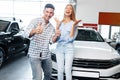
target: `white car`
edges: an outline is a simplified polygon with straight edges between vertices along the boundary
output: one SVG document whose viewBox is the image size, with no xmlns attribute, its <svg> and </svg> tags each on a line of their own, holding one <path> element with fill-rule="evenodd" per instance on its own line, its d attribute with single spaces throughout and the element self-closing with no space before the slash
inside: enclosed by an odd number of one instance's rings
<svg viewBox="0 0 120 80">
<path fill-rule="evenodd" d="M 104 40 L 101 36 L 97 31 L 93 29 L 83 28 L 79 28 L 78 30 L 78 34 L 75 41 L 74 40 L 75 50 L 75 54 L 74 58 L 72 71 L 73 79 L 73 80 L 75 79 L 76 80 L 80 80 L 81 77 L 85 77 L 98 79 L 103 80 L 101 79 L 106 80 L 120 80 L 120 56 L 117 51 L 113 48 L 105 41 Z M 57 76 L 57 66 L 54 52 L 55 44 L 54 47 L 52 45 L 51 49 L 52 53 L 53 67 L 53 71 L 52 75 L 55 76 Z"/>
</svg>

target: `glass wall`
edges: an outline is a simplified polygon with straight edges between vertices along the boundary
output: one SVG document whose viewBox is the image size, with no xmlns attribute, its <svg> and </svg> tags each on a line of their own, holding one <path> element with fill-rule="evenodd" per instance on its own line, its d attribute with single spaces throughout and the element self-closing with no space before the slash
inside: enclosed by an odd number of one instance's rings
<svg viewBox="0 0 120 80">
<path fill-rule="evenodd" d="M 101 25 L 101 29 L 100 32 L 103 38 L 109 39 L 107 38 L 113 39 L 116 33 L 120 32 L 120 26 L 111 26 L 111 31 L 110 29 L 110 25 Z"/>
<path fill-rule="evenodd" d="M 57 17 L 61 19 L 63 17 L 64 9 L 66 5 L 69 1 L 70 0 L 0 0 L 0 17 L 15 17 L 21 19 L 22 19 L 22 20 L 25 24 L 27 26 L 31 19 L 41 16 L 42 16 L 43 10 L 44 7 L 46 3 L 52 3 L 55 7 L 55 13 L 54 17 Z M 55 23 L 52 17 L 51 21 L 53 24 L 54 26 L 55 24 Z"/>
</svg>

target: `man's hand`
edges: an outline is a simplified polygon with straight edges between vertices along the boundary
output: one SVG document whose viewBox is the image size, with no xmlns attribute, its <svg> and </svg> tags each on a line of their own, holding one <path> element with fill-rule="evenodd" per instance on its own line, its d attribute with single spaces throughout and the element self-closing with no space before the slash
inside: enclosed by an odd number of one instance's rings
<svg viewBox="0 0 120 80">
<path fill-rule="evenodd" d="M 31 37 L 36 34 L 41 34 L 43 31 L 42 23 L 39 23 L 37 27 L 32 29 L 32 31 L 30 33 L 29 37 Z"/>
<path fill-rule="evenodd" d="M 58 29 L 56 29 L 55 34 L 55 36 L 59 37 L 61 34 L 60 30 Z"/>
<path fill-rule="evenodd" d="M 41 34 L 43 31 L 42 23 L 39 23 L 37 27 L 35 29 L 35 33 L 37 34 Z"/>
<path fill-rule="evenodd" d="M 55 31 L 55 35 L 54 35 L 52 40 L 54 41 L 52 42 L 56 42 L 59 37 L 60 37 L 61 33 L 59 29 L 56 29 Z"/>
</svg>

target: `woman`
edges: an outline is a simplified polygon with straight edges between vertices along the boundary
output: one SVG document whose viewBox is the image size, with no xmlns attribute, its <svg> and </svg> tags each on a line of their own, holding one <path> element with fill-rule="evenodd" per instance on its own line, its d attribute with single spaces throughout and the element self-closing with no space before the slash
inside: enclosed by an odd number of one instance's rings
<svg viewBox="0 0 120 80">
<path fill-rule="evenodd" d="M 59 37 L 57 42 L 58 42 L 56 49 L 56 55 L 58 67 L 58 80 L 64 80 L 63 77 L 64 71 L 65 69 L 66 80 L 72 80 L 72 76 L 71 72 L 73 59 L 74 53 L 74 49 L 73 42 L 75 38 L 76 25 L 82 20 L 76 20 L 75 15 L 74 9 L 72 5 L 71 4 L 67 4 L 66 8 L 65 6 L 64 16 L 62 21 L 60 21 L 56 18 L 55 17 L 56 25 L 56 30 L 60 30 L 61 34 Z"/>
</svg>

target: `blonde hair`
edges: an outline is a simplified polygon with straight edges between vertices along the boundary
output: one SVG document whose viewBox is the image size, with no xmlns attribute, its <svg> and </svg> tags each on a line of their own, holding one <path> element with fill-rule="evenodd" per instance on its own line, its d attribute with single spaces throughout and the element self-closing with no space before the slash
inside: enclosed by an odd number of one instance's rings
<svg viewBox="0 0 120 80">
<path fill-rule="evenodd" d="M 76 18 L 74 8 L 72 4 L 67 4 L 65 8 L 68 6 L 71 6 L 72 8 L 72 13 L 70 17 L 71 20 L 76 21 Z M 63 19 L 62 21 L 66 20 L 65 19 L 65 13 Z"/>
</svg>

